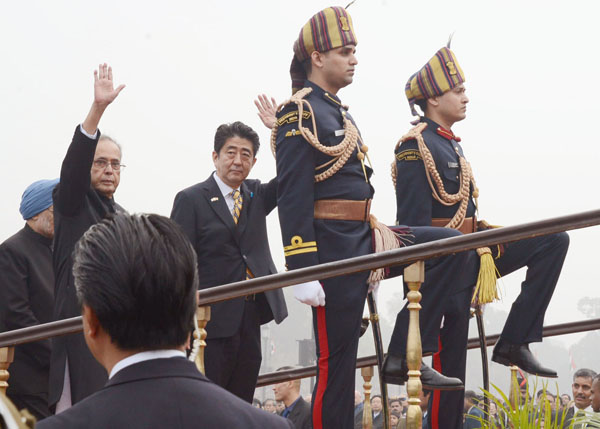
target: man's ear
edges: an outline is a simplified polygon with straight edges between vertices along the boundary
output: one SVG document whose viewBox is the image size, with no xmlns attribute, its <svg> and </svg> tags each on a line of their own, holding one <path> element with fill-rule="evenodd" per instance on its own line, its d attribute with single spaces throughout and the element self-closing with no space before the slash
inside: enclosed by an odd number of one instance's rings
<svg viewBox="0 0 600 429">
<path fill-rule="evenodd" d="M 427 104 L 433 107 L 438 107 L 440 103 L 439 102 L 439 98 L 438 96 L 434 96 L 434 97 L 429 98 L 426 100 Z"/>
<path fill-rule="evenodd" d="M 88 306 L 84 304 L 83 306 L 83 310 L 82 314 L 84 330 L 85 334 L 92 338 L 96 338 L 99 332 L 100 328 L 100 324 L 96 314 L 93 309 Z"/>
<path fill-rule="evenodd" d="M 311 59 L 312 65 L 313 67 L 322 68 L 323 66 L 323 56 L 324 54 L 317 51 L 313 51 L 311 54 Z"/>
<path fill-rule="evenodd" d="M 218 153 L 215 151 L 213 151 L 212 154 L 213 163 L 215 163 L 218 158 Z"/>
</svg>

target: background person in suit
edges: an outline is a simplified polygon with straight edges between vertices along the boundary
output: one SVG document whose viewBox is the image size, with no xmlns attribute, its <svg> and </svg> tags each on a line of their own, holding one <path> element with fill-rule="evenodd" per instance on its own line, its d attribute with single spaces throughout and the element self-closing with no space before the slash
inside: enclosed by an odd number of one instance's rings
<svg viewBox="0 0 600 429">
<path fill-rule="evenodd" d="M 301 384 L 301 379 L 281 382 L 273 386 L 273 390 L 276 400 L 283 402 L 285 407 L 280 415 L 288 419 L 293 422 L 296 429 L 312 429 L 311 405 L 304 400 L 300 394 Z M 290 370 L 296 367 L 286 366 L 276 370 L 279 371 Z"/>
<path fill-rule="evenodd" d="M 255 162 L 260 143 L 256 132 L 241 122 L 220 125 L 215 133 L 213 159 L 216 171 L 206 180 L 179 192 L 175 198 L 171 216 L 183 229 L 197 253 L 201 289 L 276 273 L 267 238 L 266 217 L 276 205 L 277 180 L 273 179 L 268 184 L 261 184 L 259 180 L 246 180 Z M 282 291 L 275 290 L 226 301 L 211 306 L 211 319 L 206 328 L 208 333 L 205 355 L 206 375 L 213 381 L 248 402 L 252 401 L 262 358 L 261 353 L 260 325 L 274 320 L 279 323 L 288 315 Z"/>
<path fill-rule="evenodd" d="M 55 428 L 127 428 L 132 429 L 217 427 L 230 428 L 292 428 L 291 422 L 258 410 L 212 383 L 198 371 L 194 363 L 185 358 L 185 349 L 190 339 L 197 302 L 196 295 L 198 284 L 197 259 L 192 247 L 180 229 L 170 219 L 157 215 L 132 215 L 119 213 L 91 227 L 77 244 L 74 259 L 74 278 L 78 298 L 83 308 L 83 323 L 85 340 L 92 354 L 110 375 L 104 388 L 62 413 L 41 421 L 37 426 L 42 429 Z"/>
<path fill-rule="evenodd" d="M 52 265 L 52 239 L 54 235 L 52 198 L 52 192 L 59 180 L 39 180 L 30 185 L 23 194 L 20 207 L 21 214 L 26 223 L 23 228 L 0 245 L 0 332 L 23 328 L 52 321 L 52 304 L 54 297 L 54 279 Z M 27 408 L 38 420 L 51 414 L 48 405 L 48 379 L 50 355 L 50 340 L 43 340 L 33 343 L 20 345 L 15 348 L 14 361 L 10 367 L 9 386 L 6 393 L 18 409 Z"/>
<path fill-rule="evenodd" d="M 55 295 L 53 319 L 58 320 L 81 315 L 81 308 L 76 299 L 72 273 L 73 260 L 72 255 L 75 244 L 87 229 L 109 214 L 123 209 L 115 202 L 113 196 L 120 182 L 121 162 L 122 155 L 120 146 L 113 140 L 100 134 L 98 125 L 106 109 L 117 97 L 124 85 L 114 88 L 112 69 L 103 63 L 94 74 L 94 100 L 87 116 L 82 124 L 77 126 L 61 168 L 60 183 L 54 191 L 54 225 L 55 229 L 53 259 L 55 279 Z M 50 366 L 49 395 L 49 404 L 56 407 L 56 413 L 63 410 L 101 388 L 106 381 L 106 373 L 89 352 L 81 333 L 53 338 Z"/>
</svg>

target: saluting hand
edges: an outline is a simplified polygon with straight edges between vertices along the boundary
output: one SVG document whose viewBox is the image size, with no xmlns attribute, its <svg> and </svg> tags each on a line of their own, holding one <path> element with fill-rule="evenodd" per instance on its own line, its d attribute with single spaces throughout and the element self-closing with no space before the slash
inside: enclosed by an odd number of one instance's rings
<svg viewBox="0 0 600 429">
<path fill-rule="evenodd" d="M 102 106 L 106 106 L 113 102 L 125 86 L 126 85 L 120 85 L 114 90 L 112 68 L 105 63 L 99 65 L 99 69 L 94 71 L 94 102 Z"/>
<path fill-rule="evenodd" d="M 254 100 L 254 104 L 255 104 L 258 110 L 258 115 L 262 122 L 268 129 L 272 129 L 276 121 L 277 105 L 276 101 L 272 96 L 270 100 L 265 94 L 263 94 L 258 96 L 258 100 Z"/>
</svg>

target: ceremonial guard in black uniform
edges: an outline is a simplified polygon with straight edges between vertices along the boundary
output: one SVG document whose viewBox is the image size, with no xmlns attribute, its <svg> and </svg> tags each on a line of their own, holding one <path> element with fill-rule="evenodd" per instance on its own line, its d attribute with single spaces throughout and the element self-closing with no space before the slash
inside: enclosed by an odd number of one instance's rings
<svg viewBox="0 0 600 429">
<path fill-rule="evenodd" d="M 290 270 L 372 253 L 369 207 L 374 192 L 369 180 L 372 170 L 364 164 L 364 154 L 355 123 L 336 93 L 341 88 L 351 83 L 356 62 L 354 55 L 356 40 L 349 14 L 342 7 L 330 7 L 316 14 L 303 28 L 295 45 L 291 71 L 294 96 L 290 103 L 278 113 L 273 135 L 276 151 L 278 182 L 278 209 L 287 266 Z M 313 305 L 313 323 L 316 337 L 318 362 L 317 382 L 313 394 L 313 429 L 353 427 L 353 401 L 356 358 L 362 313 L 367 293 L 368 271 L 355 274 L 294 286 L 295 298 Z M 343 65 L 335 67 L 332 60 L 339 60 Z M 324 79 L 323 69 L 331 73 Z"/>
<path fill-rule="evenodd" d="M 351 83 L 357 61 L 354 55 L 356 40 L 350 17 L 343 8 L 333 7 L 319 12 L 304 26 L 294 48 L 294 57 L 291 68 L 293 95 L 278 114 L 272 137 L 272 149 L 276 152 L 278 180 L 278 207 L 287 268 L 295 269 L 368 254 L 397 247 L 402 244 L 401 236 L 378 222 L 370 213 L 370 203 L 374 190 L 369 181 L 373 170 L 365 164 L 367 151 L 348 109 L 336 95 L 337 91 Z M 313 425 L 315 429 L 353 427 L 354 374 L 362 313 L 369 286 L 374 289 L 385 273 L 399 274 L 402 269 L 388 270 L 382 269 L 293 286 L 295 298 L 313 306 L 313 322 L 317 344 L 318 370 L 317 381 L 313 395 Z M 465 272 L 460 268 L 469 265 L 470 252 L 440 259 L 431 263 L 451 279 Z M 429 241 L 456 234 L 448 229 L 427 227 L 414 230 L 403 228 L 402 232 L 416 242 Z M 431 369 L 422 367 L 422 383 L 437 388 L 462 388 L 461 380 L 444 377 Z M 407 377 L 406 363 L 402 360 L 391 376 L 403 383 Z M 443 300 L 446 288 L 440 287 L 436 296 Z"/>
<path fill-rule="evenodd" d="M 397 220 L 399 224 L 443 226 L 467 233 L 490 228 L 487 223 L 476 219 L 478 192 L 469 163 L 465 159 L 459 140 L 451 130 L 452 124 L 465 118 L 468 99 L 465 94 L 463 72 L 449 46 L 439 50 L 427 64 L 410 78 L 406 86 L 406 92 L 413 114 L 418 115 L 413 105 L 418 104 L 426 116 L 397 144 L 394 171 L 397 201 Z M 530 373 L 548 377 L 557 377 L 553 370 L 542 367 L 529 350 L 528 343 L 541 341 L 544 315 L 558 279 L 568 248 L 569 239 L 565 232 L 477 250 L 481 257 L 480 280 L 473 298 L 475 304 L 490 302 L 496 298 L 494 269 L 503 276 L 527 265 L 528 269 L 521 293 L 513 305 L 500 338 L 494 350 L 492 360 L 505 365 L 513 364 Z M 466 337 L 462 330 L 446 329 L 454 323 L 466 325 L 466 312 L 459 319 L 444 313 L 444 322 L 439 341 L 439 349 L 434 356 L 434 367 L 444 374 L 464 379 L 466 352 Z M 431 428 L 461 427 L 459 411 L 448 420 L 448 413 L 456 409 L 462 409 L 462 392 L 435 392 L 430 402 Z M 467 283 L 457 285 L 449 302 L 462 301 L 472 286 Z M 423 335 L 423 352 L 433 351 L 426 345 L 431 341 Z"/>
</svg>

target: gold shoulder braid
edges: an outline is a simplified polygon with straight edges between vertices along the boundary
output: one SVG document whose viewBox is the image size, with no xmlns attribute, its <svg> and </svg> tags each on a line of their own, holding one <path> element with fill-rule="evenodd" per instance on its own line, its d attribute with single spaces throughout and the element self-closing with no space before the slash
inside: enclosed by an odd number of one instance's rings
<svg viewBox="0 0 600 429">
<path fill-rule="evenodd" d="M 315 182 L 321 182 L 335 175 L 347 162 L 356 147 L 357 149 L 357 157 L 361 163 L 365 179 L 368 183 L 368 178 L 364 162 L 365 156 L 370 164 L 370 160 L 367 154 L 368 148 L 362 141 L 355 125 L 346 117 L 345 112 L 341 112 L 343 116 L 344 139 L 338 144 L 334 146 L 325 146 L 319 142 L 315 116 L 310 103 L 304 99 L 312 90 L 312 88 L 302 88 L 276 108 L 278 112 L 289 103 L 295 103 L 298 107 L 298 129 L 301 134 L 314 148 L 327 155 L 334 157 L 329 161 L 316 167 L 315 171 L 330 166 L 327 170 L 314 176 Z M 370 213 L 370 226 L 374 235 L 375 253 L 398 248 L 404 245 L 401 239 L 401 235 L 396 233 L 377 220 L 375 216 Z M 385 268 L 371 270 L 367 283 L 373 283 L 385 279 Z M 276 138 L 279 125 L 276 121 L 271 131 L 271 147 L 272 153 L 276 158 Z M 312 119 L 313 132 L 309 129 L 302 126 L 303 114 L 306 106 Z"/>
<path fill-rule="evenodd" d="M 357 156 L 361 162 L 366 182 L 368 179 L 364 163 L 365 155 L 369 149 L 365 144 L 359 145 L 360 136 L 356 127 L 350 120 L 346 118 L 345 112 L 342 113 L 344 126 L 345 136 L 343 140 L 338 144 L 334 146 L 326 146 L 320 143 L 318 139 L 318 135 L 314 113 L 312 107 L 308 101 L 304 99 L 312 90 L 312 88 L 304 88 L 298 91 L 287 100 L 278 106 L 277 111 L 279 111 L 289 103 L 295 103 L 298 107 L 298 130 L 304 138 L 307 141 L 315 148 L 321 152 L 334 158 L 328 162 L 316 167 L 316 171 L 332 164 L 328 169 L 321 173 L 315 175 L 315 182 L 321 182 L 331 177 L 335 174 L 345 165 L 356 147 L 358 151 Z M 305 106 L 311 114 L 314 135 L 310 129 L 302 126 L 303 115 Z M 276 156 L 276 137 L 279 124 L 275 122 L 271 135 L 271 149 L 274 156 Z"/>
<path fill-rule="evenodd" d="M 417 141 L 418 147 L 425 166 L 426 176 L 432 191 L 432 197 L 445 206 L 451 206 L 460 202 L 459 208 L 453 217 L 445 227 L 448 228 L 459 229 L 464 222 L 469 201 L 471 183 L 473 186 L 473 196 L 476 208 L 478 207 L 478 201 L 479 191 L 476 185 L 470 164 L 455 149 L 458 156 L 461 173 L 459 177 L 459 191 L 455 194 L 447 194 L 434 160 L 422 136 L 422 131 L 427 127 L 427 123 L 419 123 L 398 141 L 396 148 L 403 142 L 413 139 Z M 500 275 L 497 270 L 489 247 L 477 248 L 477 252 L 480 257 L 480 269 L 477 282 L 471 303 L 485 304 L 498 300 L 497 279 Z M 395 160 L 392 164 L 392 177 L 395 188 L 397 173 Z"/>
</svg>

